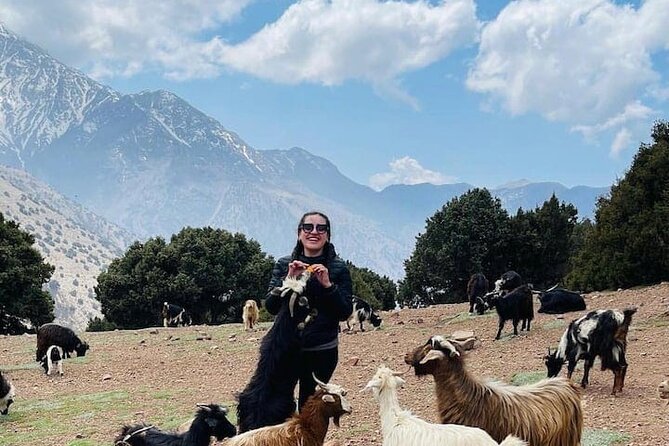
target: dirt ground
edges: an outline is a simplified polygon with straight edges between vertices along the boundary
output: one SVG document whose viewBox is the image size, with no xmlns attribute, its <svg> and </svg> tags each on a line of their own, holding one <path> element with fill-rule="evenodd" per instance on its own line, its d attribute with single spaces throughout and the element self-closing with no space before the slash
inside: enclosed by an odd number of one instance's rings
<svg viewBox="0 0 669 446">
<path fill-rule="evenodd" d="M 85 333 L 81 336 L 92 345 L 87 357 L 68 360 L 65 364 L 65 376 L 48 378 L 34 364 L 35 336 L 0 337 L 0 370 L 5 370 L 17 389 L 17 399 L 10 416 L 0 420 L 0 446 L 21 444 L 86 446 L 110 445 L 122 424 L 145 421 L 163 428 L 174 428 L 192 416 L 195 403 L 211 401 L 234 405 L 234 393 L 245 386 L 255 367 L 259 342 L 268 324 L 253 332 L 244 332 L 240 323 L 218 327 L 206 326 L 169 329 L 162 328 L 104 333 Z M 467 303 L 382 313 L 384 320 L 381 330 L 341 334 L 340 363 L 332 380 L 348 389 L 353 415 L 341 419 L 341 428 L 330 427 L 327 439 L 336 439 L 343 445 L 382 445 L 378 409 L 371 394 L 359 392 L 382 363 L 398 371 L 406 371 L 403 355 L 435 334 L 449 335 L 458 330 L 473 330 L 478 340 L 476 347 L 465 356 L 468 367 L 474 375 L 510 382 L 517 373 L 535 377 L 546 372 L 542 360 L 548 346 L 555 347 L 568 322 L 587 311 L 560 316 L 536 314 L 532 330 L 517 337 L 511 336 L 512 328 L 508 322 L 501 340 L 495 342 L 497 315 L 467 316 Z M 666 347 L 669 336 L 669 283 L 631 290 L 593 293 L 585 296 L 588 309 L 638 307 L 628 337 L 628 371 L 624 392 L 616 397 L 610 395 L 613 382 L 613 373 L 592 369 L 589 386 L 583 393 L 586 430 L 607 430 L 622 433 L 626 439 L 616 444 L 656 446 L 669 444 L 669 406 L 658 395 L 658 385 L 669 376 L 669 358 Z M 407 372 L 406 384 L 399 397 L 402 406 L 429 421 L 436 422 L 436 404 L 432 377 L 418 378 Z M 578 369 L 574 378 L 580 382 L 581 373 Z"/>
</svg>

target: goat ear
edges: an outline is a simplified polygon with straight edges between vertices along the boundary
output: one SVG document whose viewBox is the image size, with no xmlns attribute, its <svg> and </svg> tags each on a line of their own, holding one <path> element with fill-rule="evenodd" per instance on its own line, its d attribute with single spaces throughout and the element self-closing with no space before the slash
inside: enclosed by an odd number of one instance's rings
<svg viewBox="0 0 669 446">
<path fill-rule="evenodd" d="M 425 356 L 419 363 L 421 364 L 425 364 L 430 361 L 435 360 L 440 360 L 444 358 L 446 358 L 445 357 L 444 353 L 438 350 L 430 350 Z"/>
<path fill-rule="evenodd" d="M 327 403 L 333 403 L 336 401 L 334 397 L 333 396 L 329 394 L 326 394 L 322 396 L 322 400 Z"/>
</svg>

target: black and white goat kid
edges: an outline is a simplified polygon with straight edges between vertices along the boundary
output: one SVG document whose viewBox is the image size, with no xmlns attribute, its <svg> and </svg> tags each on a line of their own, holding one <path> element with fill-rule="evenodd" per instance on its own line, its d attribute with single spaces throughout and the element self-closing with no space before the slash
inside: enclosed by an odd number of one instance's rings
<svg viewBox="0 0 669 446">
<path fill-rule="evenodd" d="M 0 371 L 0 414 L 7 415 L 10 406 L 14 401 L 15 395 L 15 391 L 14 387 L 10 381 Z"/>
<path fill-rule="evenodd" d="M 64 353 L 62 347 L 55 345 L 53 345 L 48 348 L 47 352 L 41 360 L 41 364 L 44 369 L 47 376 L 50 376 L 54 370 L 54 367 L 57 368 L 59 375 L 63 377 L 63 370 L 62 365 L 64 357 Z"/>
<path fill-rule="evenodd" d="M 197 404 L 199 409 L 188 431 L 181 434 L 162 431 L 151 426 L 139 425 L 123 427 L 121 433 L 115 440 L 115 446 L 209 446 L 212 436 L 219 440 L 232 437 L 236 434 L 236 429 L 227 418 L 228 408 L 214 404 Z"/>
<path fill-rule="evenodd" d="M 595 310 L 582 317 L 571 322 L 569 326 L 564 332 L 557 350 L 553 352 L 548 349 L 548 355 L 544 358 L 548 373 L 548 377 L 553 377 L 558 375 L 565 361 L 568 362 L 568 378 L 571 378 L 577 363 L 581 359 L 585 360 L 584 371 L 581 385 L 584 389 L 589 384 L 589 373 L 596 357 L 601 357 L 601 370 L 611 370 L 614 374 L 613 395 L 623 390 L 625 377 L 628 365 L 626 359 L 627 334 L 633 315 L 638 309 L 629 308 L 622 311 L 616 310 Z"/>
<path fill-rule="evenodd" d="M 382 324 L 382 319 L 372 308 L 370 304 L 356 296 L 353 296 L 352 300 L 353 306 L 353 312 L 346 322 L 347 328 L 351 332 L 351 327 L 350 323 L 359 324 L 360 328 L 360 331 L 364 331 L 363 322 L 368 321 L 373 327 L 377 328 Z"/>
</svg>

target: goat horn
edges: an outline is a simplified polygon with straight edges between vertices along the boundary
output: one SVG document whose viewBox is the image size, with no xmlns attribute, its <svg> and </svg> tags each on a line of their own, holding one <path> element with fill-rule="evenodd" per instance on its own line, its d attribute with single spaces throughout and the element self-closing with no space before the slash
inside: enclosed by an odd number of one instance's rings
<svg viewBox="0 0 669 446">
<path fill-rule="evenodd" d="M 211 412 L 212 409 L 211 408 L 209 405 L 202 403 L 196 403 L 196 406 L 200 408 L 204 409 L 210 412 Z"/>
<path fill-rule="evenodd" d="M 558 284 L 555 284 L 555 285 L 547 290 L 546 291 L 546 292 L 551 291 L 557 288 L 558 286 Z"/>
<path fill-rule="evenodd" d="M 314 372 L 312 372 L 312 377 L 313 377 L 315 382 L 320 386 L 325 389 L 327 389 L 328 384 L 324 383 L 317 378 Z"/>
</svg>

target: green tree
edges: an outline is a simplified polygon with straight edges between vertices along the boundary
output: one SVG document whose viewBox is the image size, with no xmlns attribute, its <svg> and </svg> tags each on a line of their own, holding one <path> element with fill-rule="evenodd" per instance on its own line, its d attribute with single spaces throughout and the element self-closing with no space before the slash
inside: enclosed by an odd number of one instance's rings
<svg viewBox="0 0 669 446">
<path fill-rule="evenodd" d="M 497 277 L 510 266 L 505 252 L 509 231 L 508 215 L 501 205 L 499 199 L 493 198 L 487 189 L 474 189 L 450 201 L 431 217 L 427 219 L 425 232 L 417 236 L 415 249 L 410 258 L 405 261 L 405 279 L 400 282 L 399 300 L 410 305 L 421 303 L 447 303 L 464 301 L 466 297 L 466 283 L 473 272 L 482 272 L 488 277 Z"/>
<path fill-rule="evenodd" d="M 569 260 L 572 249 L 572 234 L 577 223 L 577 209 L 571 204 L 560 203 L 554 194 L 542 206 L 528 212 L 519 211 L 510 221 L 511 233 L 507 250 L 512 259 L 511 263 L 521 274 L 524 280 L 531 283 L 540 288 L 553 285 L 561 281 L 568 271 Z"/>
<path fill-rule="evenodd" d="M 144 243 L 135 242 L 122 258 L 114 260 L 106 271 L 99 275 L 96 293 L 101 303 L 106 320 L 123 328 L 136 328 L 159 324 L 161 320 L 160 312 L 164 301 L 182 306 L 190 312 L 195 323 L 218 323 L 240 321 L 243 302 L 247 299 L 258 299 L 265 295 L 273 260 L 260 250 L 260 246 L 255 240 L 247 240 L 243 234 L 231 234 L 223 229 L 201 228 L 185 228 L 172 237 L 169 244 L 159 237 L 151 239 Z"/>
<path fill-rule="evenodd" d="M 20 229 L 19 224 L 11 220 L 6 220 L 0 212 L 0 310 L 15 316 L 28 319 L 35 327 L 54 320 L 54 302 L 52 296 L 41 287 L 48 282 L 54 270 L 53 266 L 45 262 L 41 255 L 33 246 L 35 240 L 33 235 Z"/>
<path fill-rule="evenodd" d="M 655 124 L 652 133 L 653 144 L 641 144 L 626 175 L 613 186 L 609 197 L 600 198 L 597 204 L 595 227 L 587 232 L 583 247 L 574 259 L 568 282 L 572 287 L 586 290 L 623 288 L 669 280 L 669 122 L 661 121 Z"/>
<path fill-rule="evenodd" d="M 375 272 L 367 268 L 356 267 L 353 263 L 347 262 L 352 277 L 353 287 L 353 294 L 368 302 L 375 309 L 389 310 L 394 308 L 397 295 L 397 290 L 396 285 L 391 279 L 386 276 L 381 276 Z"/>
</svg>

